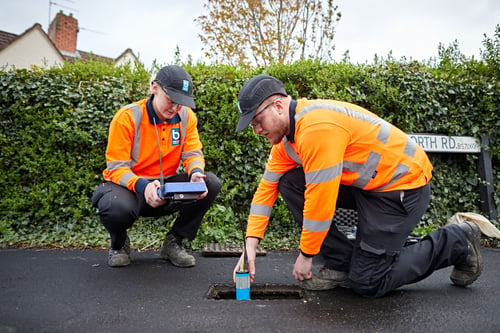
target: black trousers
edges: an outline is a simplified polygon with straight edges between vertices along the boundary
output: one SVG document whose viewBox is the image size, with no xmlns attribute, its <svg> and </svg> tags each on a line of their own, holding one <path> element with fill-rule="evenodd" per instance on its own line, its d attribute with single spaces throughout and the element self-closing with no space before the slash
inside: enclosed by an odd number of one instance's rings
<svg viewBox="0 0 500 333">
<path fill-rule="evenodd" d="M 463 262 L 467 256 L 468 248 L 466 235 L 456 224 L 441 228 L 432 232 L 418 243 L 404 247 L 407 237 L 418 224 L 428 205 L 430 197 L 430 185 L 411 190 L 384 192 L 370 192 L 353 187 L 340 185 L 337 207 L 357 210 L 358 222 L 356 240 L 352 242 L 332 224 L 319 252 L 325 260 L 324 266 L 336 270 L 347 272 L 350 286 L 355 292 L 368 297 L 379 297 L 403 285 L 419 281 L 430 275 L 435 270 Z M 304 201 L 305 181 L 303 168 L 296 168 L 284 175 L 279 182 L 279 190 L 298 224 L 302 227 Z"/>
<path fill-rule="evenodd" d="M 139 216 L 150 217 L 158 217 L 167 215 L 179 211 L 179 215 L 174 224 L 170 232 L 179 237 L 185 238 L 194 239 L 201 223 L 203 217 L 210 207 L 218 194 L 221 187 L 221 182 L 213 173 L 207 172 L 205 180 L 208 191 L 207 196 L 200 200 L 185 203 L 181 202 L 167 202 L 167 204 L 154 208 L 149 205 L 145 202 L 144 197 L 124 187 L 111 182 L 106 182 L 98 186 L 95 190 L 92 197 L 92 205 L 97 208 L 101 223 L 109 231 L 111 239 L 111 248 L 117 250 L 123 247 L 127 235 L 127 231 L 133 224 Z M 178 174 L 173 176 L 165 178 L 165 182 L 188 182 L 188 174 Z"/>
</svg>

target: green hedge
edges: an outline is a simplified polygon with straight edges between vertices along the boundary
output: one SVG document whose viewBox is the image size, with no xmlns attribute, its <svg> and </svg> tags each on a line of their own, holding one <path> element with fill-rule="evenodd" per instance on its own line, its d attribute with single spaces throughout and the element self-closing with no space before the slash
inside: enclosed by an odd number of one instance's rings
<svg viewBox="0 0 500 333">
<path fill-rule="evenodd" d="M 201 64 L 184 64 L 194 79 L 197 114 L 208 170 L 215 172 L 223 181 L 221 193 L 206 217 L 198 236 L 191 246 L 198 249 L 203 242 L 232 242 L 241 240 L 240 221 L 245 221 L 251 201 L 270 149 L 268 142 L 248 129 L 237 135 L 234 132 L 239 114 L 235 106 L 238 91 L 247 79 L 256 74 L 266 72 L 282 80 L 292 97 L 330 98 L 352 102 L 366 107 L 407 132 L 477 136 L 488 134 L 491 142 L 490 151 L 494 168 L 496 202 L 499 207 L 500 162 L 499 134 L 500 122 L 500 87 L 498 70 L 480 61 L 469 60 L 461 63 L 442 61 L 438 67 L 415 62 L 400 62 L 389 59 L 372 64 L 353 65 L 346 62 L 331 64 L 307 61 L 256 69 L 237 69 L 227 66 L 212 66 Z M 147 96 L 150 73 L 142 69 L 132 71 L 95 62 L 66 65 L 62 68 L 31 71 L 21 70 L 0 72 L 0 138 L 1 146 L 0 163 L 3 173 L 0 183 L 0 246 L 18 245 L 87 246 L 106 246 L 108 237 L 89 201 L 94 188 L 102 181 L 108 125 L 115 111 L 122 106 Z M 430 154 L 434 169 L 432 202 L 421 224 L 425 229 L 444 224 L 449 216 L 460 211 L 480 212 L 479 183 L 476 167 L 477 155 L 444 155 Z M 283 201 L 279 198 L 273 214 L 265 245 L 270 248 L 296 247 L 298 231 Z M 158 247 L 173 217 L 158 219 L 140 219 L 131 231 L 132 241 L 137 248 Z"/>
</svg>

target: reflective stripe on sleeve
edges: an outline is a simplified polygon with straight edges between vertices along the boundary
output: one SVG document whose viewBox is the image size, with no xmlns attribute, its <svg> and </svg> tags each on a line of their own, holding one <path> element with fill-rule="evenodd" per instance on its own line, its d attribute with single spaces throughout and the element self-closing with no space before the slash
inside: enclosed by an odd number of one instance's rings
<svg viewBox="0 0 500 333">
<path fill-rule="evenodd" d="M 336 165 L 322 170 L 318 170 L 305 173 L 305 179 L 307 184 L 315 184 L 329 181 L 334 179 L 342 174 L 342 164 L 338 164 Z"/>
<path fill-rule="evenodd" d="M 267 169 L 266 169 L 263 176 L 263 179 L 271 183 L 278 183 L 284 173 L 279 173 L 270 171 Z"/>
<path fill-rule="evenodd" d="M 204 169 L 205 165 L 202 161 L 198 160 L 194 160 L 188 165 L 187 169 L 191 170 L 192 169 L 197 168 Z"/>
<path fill-rule="evenodd" d="M 272 208 L 268 206 L 260 204 L 252 204 L 250 208 L 250 215 L 259 215 L 263 216 L 270 217 Z"/>
<path fill-rule="evenodd" d="M 181 154 L 181 159 L 184 160 L 185 160 L 191 157 L 203 157 L 203 154 L 201 150 L 191 150 L 193 151 L 189 151 L 183 152 Z"/>
<path fill-rule="evenodd" d="M 120 179 L 120 185 L 126 187 L 127 187 L 128 182 L 131 178 L 135 176 L 136 175 L 132 172 L 127 172 L 123 174 L 123 175 Z"/>
<path fill-rule="evenodd" d="M 304 218 L 303 221 L 303 226 L 306 230 L 314 232 L 320 232 L 325 231 L 329 229 L 331 224 L 331 219 L 323 221 L 309 220 L 311 219 Z"/>
<path fill-rule="evenodd" d="M 106 163 L 107 168 L 110 172 L 111 171 L 121 168 L 131 168 L 131 160 L 119 160 L 117 161 L 110 161 Z"/>
</svg>

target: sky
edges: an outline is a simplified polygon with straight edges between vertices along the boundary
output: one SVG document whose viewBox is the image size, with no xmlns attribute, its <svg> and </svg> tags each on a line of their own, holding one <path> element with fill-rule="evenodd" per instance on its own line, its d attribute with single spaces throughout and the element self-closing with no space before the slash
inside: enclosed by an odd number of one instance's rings
<svg viewBox="0 0 500 333">
<path fill-rule="evenodd" d="M 8 0 L 0 0 L 0 30 L 20 35 L 36 23 L 40 23 L 46 32 L 49 23 L 61 9 L 67 15 L 71 13 L 79 22 L 77 49 L 106 57 L 115 58 L 128 48 L 132 50 L 149 69 L 155 59 L 159 65 L 174 63 L 176 46 L 180 51 L 181 60 L 186 60 L 189 54 L 194 61 L 208 61 L 202 57 L 202 44 L 199 37 L 202 28 L 193 20 L 204 13 L 203 5 L 207 0 Z M 336 27 L 334 60 L 340 61 L 348 50 L 351 63 L 372 63 L 375 55 L 386 59 L 390 52 L 395 59 L 404 58 L 423 61 L 438 57 L 438 45 L 450 46 L 456 39 L 463 55 L 479 57 L 485 33 L 489 38 L 494 38 L 495 26 L 500 24 L 500 0 L 383 0 L 334 0 L 343 16 Z"/>
</svg>

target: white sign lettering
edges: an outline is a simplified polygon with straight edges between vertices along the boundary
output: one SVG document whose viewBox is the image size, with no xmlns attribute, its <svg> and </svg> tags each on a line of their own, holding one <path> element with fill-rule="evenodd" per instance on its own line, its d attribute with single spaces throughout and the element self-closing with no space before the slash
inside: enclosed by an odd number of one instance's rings
<svg viewBox="0 0 500 333">
<path fill-rule="evenodd" d="M 407 134 L 412 139 L 419 145 L 427 152 L 436 152 L 459 153 L 479 153 L 481 149 L 480 145 L 480 141 L 476 138 L 472 137 L 458 136 L 448 136 L 428 134 Z"/>
</svg>

